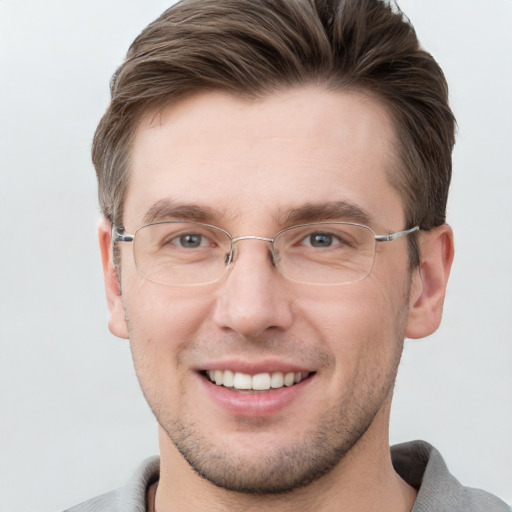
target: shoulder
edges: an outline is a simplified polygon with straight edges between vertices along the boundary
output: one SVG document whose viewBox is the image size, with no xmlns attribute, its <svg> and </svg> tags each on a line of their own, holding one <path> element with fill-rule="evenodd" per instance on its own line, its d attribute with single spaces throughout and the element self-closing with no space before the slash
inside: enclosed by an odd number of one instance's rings
<svg viewBox="0 0 512 512">
<path fill-rule="evenodd" d="M 418 495 L 412 512 L 445 512 L 511 512 L 511 507 L 495 496 L 482 490 L 465 487 L 450 473 L 440 453 L 431 445 L 423 441 L 415 441 L 392 446 L 391 451 L 394 468 L 405 481 L 418 490 Z"/>
<path fill-rule="evenodd" d="M 146 497 L 149 486 L 157 480 L 159 476 L 159 466 L 160 462 L 158 457 L 152 457 L 145 460 L 136 470 L 125 486 L 118 489 L 96 497 L 89 500 L 64 511 L 65 512 L 146 512 Z"/>
<path fill-rule="evenodd" d="M 64 512 L 112 512 L 121 510 L 119 502 L 120 502 L 119 497 L 120 491 L 116 490 L 105 494 L 98 496 L 65 510 Z"/>
</svg>

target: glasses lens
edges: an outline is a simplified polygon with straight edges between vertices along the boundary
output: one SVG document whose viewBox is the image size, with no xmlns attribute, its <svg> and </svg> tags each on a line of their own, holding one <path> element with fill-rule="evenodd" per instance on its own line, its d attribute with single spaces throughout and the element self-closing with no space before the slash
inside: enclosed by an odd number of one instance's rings
<svg viewBox="0 0 512 512">
<path fill-rule="evenodd" d="M 134 242 L 134 254 L 136 266 L 139 273 L 148 280 L 165 285 L 184 286 L 188 285 L 205 284 L 218 280 L 224 274 L 226 257 L 230 252 L 231 242 L 228 234 L 220 229 L 212 226 L 195 223 L 166 222 L 151 224 L 142 227 L 136 232 Z"/>
<path fill-rule="evenodd" d="M 277 235 L 274 242 L 275 258 L 276 264 L 283 275 L 291 280 L 302 283 L 332 285 L 346 284 L 362 280 L 369 275 L 372 269 L 375 255 L 375 241 L 373 233 L 370 228 L 356 224 L 334 223 L 321 223 L 296 226 L 283 231 Z"/>
</svg>

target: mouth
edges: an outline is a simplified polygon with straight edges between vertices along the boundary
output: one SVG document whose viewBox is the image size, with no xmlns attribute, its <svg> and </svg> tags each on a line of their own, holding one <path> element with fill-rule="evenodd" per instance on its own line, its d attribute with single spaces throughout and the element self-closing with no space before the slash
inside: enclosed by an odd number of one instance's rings
<svg viewBox="0 0 512 512">
<path fill-rule="evenodd" d="M 279 389 L 296 385 L 311 377 L 315 372 L 280 372 L 280 371 L 260 373 L 254 375 L 228 370 L 204 370 L 202 373 L 206 379 L 218 386 L 230 389 L 234 391 L 266 391 Z"/>
</svg>

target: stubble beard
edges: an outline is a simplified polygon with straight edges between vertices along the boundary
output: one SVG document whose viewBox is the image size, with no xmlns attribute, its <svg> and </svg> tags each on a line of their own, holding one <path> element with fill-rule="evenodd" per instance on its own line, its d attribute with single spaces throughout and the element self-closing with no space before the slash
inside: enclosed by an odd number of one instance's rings
<svg viewBox="0 0 512 512">
<path fill-rule="evenodd" d="M 263 496 L 288 493 L 311 484 L 335 468 L 364 436 L 379 412 L 390 404 L 404 342 L 405 325 L 409 303 L 405 299 L 404 308 L 396 320 L 395 341 L 385 374 L 375 382 L 370 374 L 362 378 L 366 392 L 356 396 L 356 388 L 339 404 L 324 411 L 318 420 L 316 426 L 303 434 L 301 440 L 266 453 L 255 448 L 250 457 L 236 453 L 229 447 L 220 447 L 203 433 L 203 426 L 181 417 L 169 418 L 165 405 L 161 403 L 155 407 L 143 386 L 142 391 L 160 425 L 178 451 L 197 474 L 219 488 L 226 490 Z M 248 437 L 252 433 L 248 427 Z"/>
<path fill-rule="evenodd" d="M 304 433 L 298 441 L 286 444 L 265 452 L 256 446 L 252 451 L 250 456 L 238 453 L 229 446 L 221 447 L 203 433 L 201 426 L 182 418 L 168 418 L 154 411 L 156 417 L 171 441 L 193 470 L 200 476 L 216 486 L 226 490 L 257 495 L 271 495 L 287 493 L 306 486 L 319 479 L 337 466 L 363 437 L 379 412 L 390 404 L 403 344 L 403 337 L 398 341 L 393 361 L 388 368 L 388 372 L 378 383 L 378 389 L 371 389 L 372 383 L 366 382 L 368 392 L 359 397 L 352 395 L 344 398 L 343 402 L 324 411 L 313 428 Z M 252 434 L 250 427 L 247 427 L 248 437 Z M 258 430 L 256 423 L 254 430 Z"/>
<path fill-rule="evenodd" d="M 317 428 L 304 434 L 299 442 L 278 448 L 268 453 L 260 453 L 256 446 L 251 457 L 239 455 L 228 449 L 221 449 L 200 433 L 199 429 L 192 422 L 175 421 L 169 426 L 163 428 L 174 445 L 194 471 L 200 476 L 216 486 L 229 491 L 259 495 L 283 494 L 308 485 L 317 480 L 335 467 L 363 436 L 371 424 L 377 411 L 368 412 L 354 422 L 354 418 L 347 418 L 339 407 L 337 411 L 327 411 L 320 420 Z"/>
</svg>

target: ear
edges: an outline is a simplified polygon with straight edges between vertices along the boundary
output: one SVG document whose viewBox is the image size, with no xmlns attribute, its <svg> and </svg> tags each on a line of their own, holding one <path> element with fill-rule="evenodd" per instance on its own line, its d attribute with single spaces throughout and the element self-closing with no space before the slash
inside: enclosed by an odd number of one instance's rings
<svg viewBox="0 0 512 512">
<path fill-rule="evenodd" d="M 108 307 L 110 313 L 109 328 L 112 334 L 121 338 L 128 339 L 128 330 L 120 286 L 113 262 L 113 255 L 111 237 L 111 224 L 108 220 L 104 219 L 99 223 L 98 230 L 98 237 L 102 260 L 105 287 Z"/>
<path fill-rule="evenodd" d="M 436 331 L 440 324 L 448 279 L 454 255 L 453 233 L 450 227 L 446 224 L 430 231 L 420 233 L 420 266 L 413 271 L 410 301 L 410 307 L 405 334 L 407 338 L 421 338 L 429 335 Z"/>
</svg>

